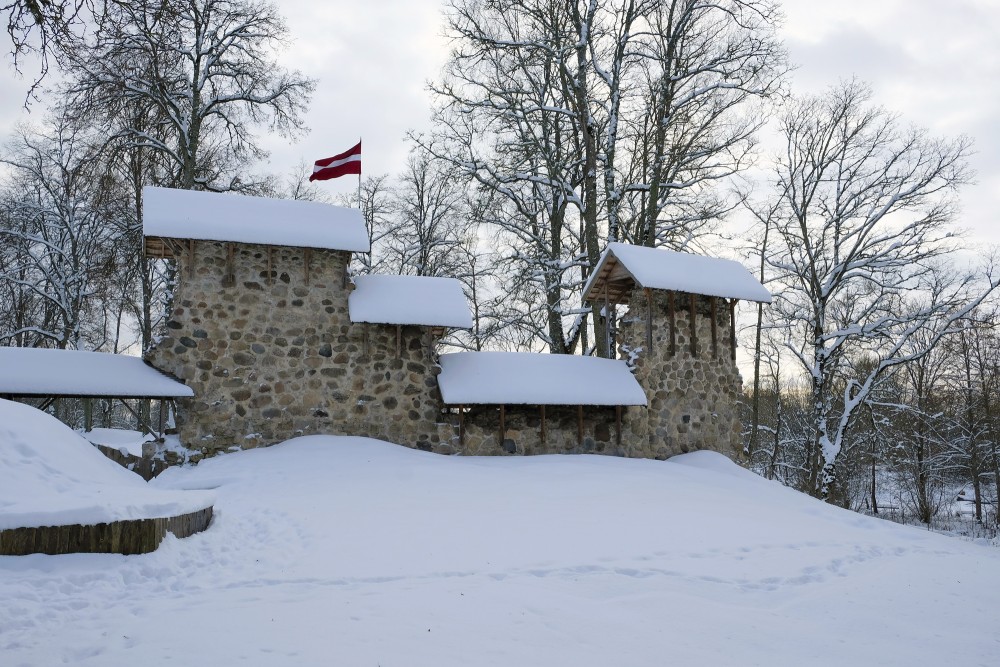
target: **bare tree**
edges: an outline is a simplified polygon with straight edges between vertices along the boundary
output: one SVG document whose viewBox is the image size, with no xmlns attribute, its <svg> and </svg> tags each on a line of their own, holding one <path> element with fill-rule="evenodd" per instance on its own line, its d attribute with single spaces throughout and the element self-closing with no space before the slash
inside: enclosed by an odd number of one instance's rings
<svg viewBox="0 0 1000 667">
<path fill-rule="evenodd" d="M 737 204 L 721 194 L 718 186 L 750 164 L 756 134 L 766 119 L 758 102 L 784 95 L 783 80 L 788 67 L 784 49 L 776 35 L 782 17 L 776 4 L 768 0 L 673 0 L 656 4 L 648 16 L 637 76 L 645 98 L 630 121 L 635 143 L 624 189 L 638 200 L 630 204 L 631 215 L 623 222 L 622 239 L 648 246 L 666 245 L 679 249 L 695 246 L 706 225 L 721 218 Z"/>
<path fill-rule="evenodd" d="M 871 104 L 868 88 L 852 81 L 834 88 L 826 95 L 793 103 L 781 121 L 787 148 L 777 172 L 776 187 L 781 211 L 767 265 L 780 284 L 773 313 L 788 326 L 787 345 L 811 381 L 812 431 L 807 446 L 809 474 L 804 489 L 828 500 L 838 498 L 838 470 L 851 420 L 889 370 L 922 357 L 996 285 L 992 283 L 979 295 L 970 294 L 970 278 L 957 281 L 941 280 L 939 261 L 952 249 L 950 223 L 954 209 L 950 194 L 965 180 L 969 140 L 944 141 L 930 138 L 922 130 L 901 128 L 896 116 Z M 863 355 L 874 360 L 869 370 L 856 377 L 850 375 L 849 359 Z"/>
<path fill-rule="evenodd" d="M 94 36 L 67 60 L 72 79 L 66 90 L 70 105 L 89 114 L 91 118 L 104 117 L 118 136 L 136 146 L 152 149 L 166 156 L 172 166 L 173 186 L 189 189 L 241 189 L 242 163 L 263 155 L 252 132 L 257 126 L 289 134 L 302 130 L 301 116 L 314 88 L 314 81 L 279 67 L 273 57 L 286 38 L 287 28 L 273 6 L 254 0 L 142 0 L 135 2 L 110 0 Z M 142 122 L 126 122 L 140 115 Z"/>
<path fill-rule="evenodd" d="M 471 230 L 471 220 L 466 205 L 467 184 L 464 175 L 449 162 L 437 159 L 417 145 L 410 153 L 406 166 L 398 178 L 392 193 L 391 228 L 383 235 L 378 252 L 382 259 L 380 263 L 393 273 L 423 276 L 450 276 L 458 272 L 464 259 L 469 256 L 461 248 Z"/>
<path fill-rule="evenodd" d="M 432 88 L 438 96 L 436 152 L 506 198 L 508 236 L 517 262 L 535 262 L 527 271 L 543 291 L 546 327 L 542 339 L 552 352 L 572 351 L 587 335 L 582 316 L 589 316 L 596 355 L 611 355 L 604 312 L 597 306 L 586 310 L 573 303 L 607 240 L 680 247 L 691 245 L 706 221 L 719 219 L 734 203 L 716 193 L 718 184 L 747 165 L 754 135 L 764 116 L 748 103 L 780 93 L 786 58 L 775 32 L 780 16 L 770 0 L 575 0 L 522 0 L 502 4 L 455 0 L 447 11 L 449 30 L 457 41 L 443 81 Z"/>
<path fill-rule="evenodd" d="M 15 70 L 19 71 L 23 57 L 28 54 L 36 54 L 39 59 L 39 72 L 29 89 L 26 99 L 30 100 L 48 72 L 51 58 L 58 58 L 64 50 L 72 48 L 78 37 L 75 31 L 85 15 L 90 16 L 95 3 L 91 0 L 13 0 L 0 6 L 0 14 L 6 17 L 6 31 L 11 43 L 10 56 Z"/>
<path fill-rule="evenodd" d="M 437 157 L 451 162 L 479 185 L 499 195 L 492 219 L 510 269 L 506 292 L 522 296 L 525 302 L 519 327 L 523 331 L 534 329 L 552 352 L 565 352 L 569 347 L 563 322 L 573 309 L 567 289 L 579 281 L 570 274 L 584 264 L 579 237 L 572 228 L 573 207 L 582 208 L 579 191 L 582 162 L 571 137 L 575 120 L 561 80 L 566 74 L 564 62 L 575 44 L 569 32 L 569 19 L 560 3 L 529 0 L 505 7 L 459 0 L 452 5 L 448 15 L 448 30 L 458 39 L 443 82 L 432 88 L 438 97 L 435 136 L 423 144 Z"/>
<path fill-rule="evenodd" d="M 0 342 L 31 346 L 51 346 L 63 348 L 79 348 L 83 343 L 88 314 L 105 286 L 114 281 L 114 234 L 102 214 L 100 198 L 100 146 L 80 128 L 63 117 L 56 117 L 46 133 L 22 128 L 2 160 L 12 171 L 3 193 L 4 225 L 0 227 L 0 240 L 13 251 L 5 254 L 0 281 L 7 284 L 7 293 L 14 297 L 14 328 L 0 331 Z"/>
</svg>

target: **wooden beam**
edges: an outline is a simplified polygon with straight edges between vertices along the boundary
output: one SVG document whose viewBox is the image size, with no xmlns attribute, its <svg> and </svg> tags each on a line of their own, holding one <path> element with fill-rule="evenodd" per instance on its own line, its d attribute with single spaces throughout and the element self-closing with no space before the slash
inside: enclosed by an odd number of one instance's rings
<svg viewBox="0 0 1000 667">
<path fill-rule="evenodd" d="M 670 335 L 670 356 L 672 357 L 676 355 L 676 310 L 675 295 L 674 291 L 668 291 L 668 311 Z"/>
<path fill-rule="evenodd" d="M 162 439 L 165 433 L 165 416 L 167 400 L 160 399 L 159 404 L 159 408 L 158 431 L 159 429 L 158 437 Z"/>
<path fill-rule="evenodd" d="M 540 407 L 541 429 L 541 441 L 543 444 L 546 443 L 546 407 L 543 403 Z"/>
<path fill-rule="evenodd" d="M 696 324 L 697 296 L 693 293 L 689 295 L 689 311 L 690 333 L 691 342 L 690 340 L 691 355 L 697 357 L 697 335 Z"/>
<path fill-rule="evenodd" d="M 501 404 L 499 407 L 499 443 L 502 449 L 505 439 L 505 405 Z"/>
<path fill-rule="evenodd" d="M 648 288 L 644 288 L 644 292 L 646 300 L 646 305 L 647 309 L 646 316 L 646 340 L 647 352 L 652 351 L 652 320 L 653 316 L 652 307 L 652 301 L 651 290 Z"/>
<path fill-rule="evenodd" d="M 126 409 L 131 414 L 135 417 L 140 431 L 144 433 L 151 433 L 152 431 L 148 424 L 143 422 L 140 413 L 130 407 L 124 398 L 119 397 L 118 400 Z"/>
<path fill-rule="evenodd" d="M 460 444 L 464 449 L 465 441 L 465 435 L 464 412 L 464 408 L 463 404 L 458 406 L 459 412 L 459 434 Z"/>
<path fill-rule="evenodd" d="M 616 444 L 620 447 L 622 440 L 622 406 L 620 405 L 615 406 L 616 416 Z"/>
<path fill-rule="evenodd" d="M 730 334 L 731 358 L 734 362 L 736 359 L 736 349 L 737 345 L 735 323 L 735 309 L 739 299 L 732 299 L 729 301 L 730 319 Z"/>
<path fill-rule="evenodd" d="M 606 353 L 608 358 L 612 358 L 611 341 L 610 305 L 608 290 L 608 283 L 605 281 L 604 288 L 604 322 L 606 345 Z"/>
<path fill-rule="evenodd" d="M 711 313 L 711 324 L 712 346 L 712 357 L 714 358 L 718 356 L 717 332 L 717 298 L 713 296 L 710 297 Z"/>
<path fill-rule="evenodd" d="M 578 404 L 577 409 L 578 445 L 582 446 L 583 442 L 583 434 L 584 430 L 583 423 L 583 406 Z"/>
<path fill-rule="evenodd" d="M 93 416 L 92 399 L 88 398 L 83 399 L 84 417 L 84 427 L 85 431 L 91 431 L 93 427 Z"/>
</svg>

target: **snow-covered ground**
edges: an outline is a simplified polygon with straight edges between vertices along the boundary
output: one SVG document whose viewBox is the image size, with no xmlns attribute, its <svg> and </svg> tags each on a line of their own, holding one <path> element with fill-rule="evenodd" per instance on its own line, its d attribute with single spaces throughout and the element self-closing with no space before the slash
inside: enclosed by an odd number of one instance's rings
<svg viewBox="0 0 1000 667">
<path fill-rule="evenodd" d="M 143 444 L 156 439 L 154 435 L 134 430 L 103 428 L 95 428 L 89 431 L 77 431 L 89 442 L 118 450 L 125 454 L 139 457 L 143 456 Z"/>
<path fill-rule="evenodd" d="M 995 665 L 1000 654 L 1000 551 L 830 507 L 743 471 L 717 454 L 695 453 L 662 462 L 590 456 L 483 458 L 438 456 L 367 439 L 312 436 L 268 448 L 226 455 L 163 473 L 152 485 L 172 489 L 216 489 L 216 519 L 207 532 L 182 540 L 170 538 L 153 554 L 126 557 L 101 555 L 0 557 L 0 665 L 343 665 L 347 666 L 592 665 Z"/>
</svg>

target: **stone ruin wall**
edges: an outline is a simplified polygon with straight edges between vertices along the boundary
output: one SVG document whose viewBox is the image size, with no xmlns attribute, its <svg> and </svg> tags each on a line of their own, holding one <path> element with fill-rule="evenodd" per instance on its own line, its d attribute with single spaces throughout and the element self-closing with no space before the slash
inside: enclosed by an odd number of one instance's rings
<svg viewBox="0 0 1000 667">
<path fill-rule="evenodd" d="M 576 406 L 546 406 L 546 440 L 542 442 L 539 406 L 506 406 L 505 431 L 501 441 L 498 406 L 475 406 L 465 414 L 464 445 L 460 443 L 458 413 L 442 411 L 431 332 L 426 327 L 402 326 L 398 359 L 395 326 L 352 324 L 348 312 L 349 285 L 344 283 L 350 252 L 311 250 L 307 285 L 303 248 L 272 247 L 271 276 L 267 271 L 267 246 L 233 243 L 233 276 L 228 281 L 227 243 L 198 241 L 191 272 L 186 253 L 178 257 L 178 283 L 165 335 L 146 354 L 147 360 L 193 387 L 196 397 L 178 401 L 177 425 L 182 443 L 207 455 L 235 447 L 248 448 L 276 443 L 298 435 L 329 434 L 368 436 L 443 454 L 491 455 L 565 453 L 592 453 L 660 459 L 697 449 L 712 449 L 732 456 L 738 451 L 740 426 L 737 409 L 741 380 L 730 350 L 729 307 L 720 299 L 717 315 L 717 359 L 711 359 L 710 301 L 699 297 L 697 325 L 698 354 L 690 354 L 688 297 L 678 293 L 675 316 L 676 355 L 671 356 L 666 292 L 653 291 L 652 350 L 646 349 L 646 295 L 640 288 L 634 291 L 619 334 L 620 357 L 633 360 L 636 376 L 650 400 L 649 407 L 622 407 L 622 438 L 618 443 L 614 407 L 584 407 L 583 438 L 579 438 Z"/>
<path fill-rule="evenodd" d="M 648 346 L 646 333 L 647 297 L 641 288 L 633 291 L 629 300 L 629 309 L 622 321 L 619 338 L 619 354 L 622 359 L 631 359 L 637 380 L 647 393 L 649 409 L 631 408 L 627 411 L 625 432 L 633 448 L 628 455 L 660 459 L 700 449 L 714 450 L 735 459 L 739 452 L 741 427 L 739 409 L 742 382 L 736 363 L 732 358 L 731 330 L 729 305 L 722 299 L 717 300 L 716 351 L 712 350 L 711 299 L 701 296 L 696 299 L 696 353 L 692 354 L 691 347 L 689 298 L 687 293 L 675 292 L 675 354 L 671 355 L 668 292 L 651 290 L 652 320 L 652 349 Z"/>
<path fill-rule="evenodd" d="M 228 280 L 227 243 L 198 241 L 191 272 L 186 253 L 178 257 L 178 271 L 173 310 L 166 324 L 166 334 L 145 355 L 153 365 L 178 377 L 194 389 L 195 398 L 178 401 L 177 425 L 181 442 L 208 455 L 236 446 L 246 448 L 276 443 L 298 435 L 321 434 L 366 435 L 428 450 L 449 451 L 449 444 L 437 433 L 440 401 L 431 334 L 426 328 L 405 326 L 401 329 L 400 356 L 396 356 L 396 326 L 352 324 L 348 312 L 349 285 L 344 282 L 350 253 L 344 251 L 310 250 L 308 285 L 306 281 L 304 248 L 272 247 L 270 280 L 267 271 L 267 246 L 233 243 L 233 278 Z"/>
</svg>

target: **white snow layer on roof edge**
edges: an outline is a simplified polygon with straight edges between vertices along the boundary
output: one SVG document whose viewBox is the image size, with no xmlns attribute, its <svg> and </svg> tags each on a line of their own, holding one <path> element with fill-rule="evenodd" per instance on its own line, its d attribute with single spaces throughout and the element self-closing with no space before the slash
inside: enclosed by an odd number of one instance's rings
<svg viewBox="0 0 1000 667">
<path fill-rule="evenodd" d="M 767 303 L 771 303 L 771 294 L 741 263 L 732 260 L 688 253 L 615 242 L 608 245 L 584 289 L 584 294 L 588 294 L 609 254 L 613 254 L 643 288 L 673 290 L 702 295 Z"/>
<path fill-rule="evenodd" d="M 441 355 L 438 381 L 444 403 L 451 405 L 501 404 L 548 405 L 648 405 L 645 393 L 624 361 L 572 355 L 506 352 L 462 352 Z"/>
<path fill-rule="evenodd" d="M 360 210 L 309 201 L 276 199 L 233 194 L 151 187 L 143 187 L 143 231 L 145 236 L 184 239 L 203 240 L 366 252 L 370 251 L 370 241 Z"/>
<path fill-rule="evenodd" d="M 349 296 L 349 314 L 352 322 L 433 326 L 472 329 L 472 318 L 460 281 L 450 278 L 389 275 L 366 275 L 353 278 L 356 287 Z"/>
<path fill-rule="evenodd" d="M 0 530 L 15 528 L 80 524 L 89 525 L 124 520 L 147 519 L 181 515 L 201 510 L 214 502 L 214 493 L 205 491 L 182 491 L 158 489 L 150 486 L 139 476 L 107 458 L 81 436 L 51 416 L 31 406 L 0 399 Z"/>
<path fill-rule="evenodd" d="M 51 395 L 167 398 L 174 397 L 190 397 L 194 395 L 191 388 L 171 378 L 145 363 L 140 357 L 86 351 L 34 348 L 0 347 L 0 394 L 53 396 Z"/>
</svg>

